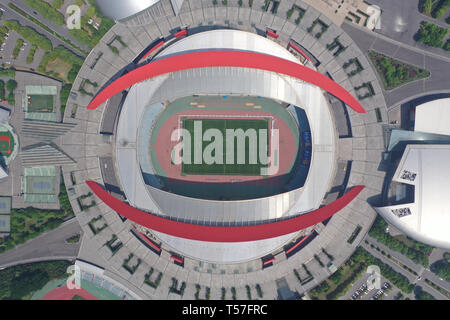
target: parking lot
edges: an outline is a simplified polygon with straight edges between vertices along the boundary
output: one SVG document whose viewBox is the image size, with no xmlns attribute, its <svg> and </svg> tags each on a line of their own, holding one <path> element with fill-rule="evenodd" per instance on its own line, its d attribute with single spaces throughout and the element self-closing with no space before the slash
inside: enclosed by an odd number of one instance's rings
<svg viewBox="0 0 450 320">
<path fill-rule="evenodd" d="M 369 277 L 368 272 L 359 279 L 353 285 L 344 296 L 339 299 L 342 300 L 393 300 L 400 290 L 394 286 L 386 279 L 382 276 L 380 281 L 381 287 L 380 289 L 376 289 L 368 290 L 367 281 Z M 413 299 L 413 295 L 407 295 L 403 293 L 403 296 Z"/>
<path fill-rule="evenodd" d="M 15 32 L 10 30 L 7 37 L 0 37 L 0 64 L 5 64 L 6 67 L 12 66 L 22 68 L 30 69 L 33 71 L 37 69 L 45 53 L 46 52 L 38 47 L 35 53 L 33 62 L 29 64 L 27 62 L 27 57 L 32 46 L 29 42 L 25 40 L 26 45 L 23 46 L 23 50 L 20 51 L 16 59 L 13 59 L 13 52 L 18 39 L 23 39 L 20 35 Z M 3 20 L 16 20 L 23 25 L 32 27 L 33 28 L 40 33 L 45 34 L 31 23 L 4 5 L 0 4 L 0 10 L 2 14 L 0 20 L 0 25 L 3 25 Z M 49 37 L 52 42 L 53 46 L 58 45 L 59 42 Z"/>
</svg>

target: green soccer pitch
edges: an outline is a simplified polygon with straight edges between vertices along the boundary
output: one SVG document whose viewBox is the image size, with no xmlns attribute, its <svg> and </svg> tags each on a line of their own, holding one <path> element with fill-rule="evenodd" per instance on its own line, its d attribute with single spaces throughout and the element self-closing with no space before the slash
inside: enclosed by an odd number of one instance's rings
<svg viewBox="0 0 450 320">
<path fill-rule="evenodd" d="M 50 113 L 54 112 L 54 96 L 52 95 L 29 95 L 28 98 L 28 112 L 33 113 Z"/>
<path fill-rule="evenodd" d="M 269 134 L 270 136 L 269 124 L 270 118 L 256 119 L 202 119 L 182 118 L 182 127 L 191 133 L 191 164 L 182 163 L 181 175 L 224 175 L 247 176 L 257 176 L 261 175 L 261 167 L 268 167 L 259 163 L 259 130 L 266 129 L 267 133 L 266 149 L 269 153 Z M 194 125 L 195 121 L 201 121 L 202 125 L 202 137 L 206 130 L 211 129 L 217 129 L 222 133 L 223 141 L 223 164 L 206 164 L 203 159 L 201 164 L 194 164 L 194 157 L 195 140 L 194 135 Z M 238 139 L 234 138 L 234 160 L 233 164 L 226 164 L 226 129 L 241 129 L 245 132 L 249 129 L 256 130 L 257 143 L 256 152 L 257 164 L 250 164 L 249 158 L 250 154 L 249 143 L 249 138 L 245 138 L 245 160 L 244 164 L 237 164 L 237 158 L 238 154 L 237 150 L 238 146 Z M 205 148 L 213 141 L 204 141 L 201 137 L 202 143 L 202 155 Z"/>
</svg>

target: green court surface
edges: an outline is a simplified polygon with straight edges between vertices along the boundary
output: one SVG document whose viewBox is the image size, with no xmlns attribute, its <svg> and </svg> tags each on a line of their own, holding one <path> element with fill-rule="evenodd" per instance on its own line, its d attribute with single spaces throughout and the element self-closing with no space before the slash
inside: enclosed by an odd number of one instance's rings
<svg viewBox="0 0 450 320">
<path fill-rule="evenodd" d="M 90 282 L 83 280 L 81 280 L 81 287 L 83 288 L 101 300 L 121 300 L 121 298 L 115 295 L 111 292 L 103 288 L 98 287 L 93 284 Z"/>
<path fill-rule="evenodd" d="M 196 119 L 182 118 L 182 126 L 191 134 L 191 164 L 182 162 L 182 175 L 220 175 L 253 176 L 261 175 L 261 168 L 267 166 L 267 164 L 261 164 L 258 157 L 260 143 L 259 130 L 264 129 L 266 133 L 267 140 L 265 142 L 266 152 L 269 152 L 269 118 L 253 119 Z M 223 137 L 222 149 L 223 157 L 222 164 L 218 163 L 208 164 L 203 159 L 201 164 L 194 164 L 194 154 L 195 144 L 194 129 L 195 123 L 201 123 L 202 135 L 209 129 L 218 129 Z M 227 129 L 237 130 L 242 129 L 243 133 L 254 131 L 255 135 L 253 140 L 247 137 L 241 140 L 233 136 L 234 142 L 234 157 L 233 161 L 227 161 L 227 145 L 229 142 L 226 133 Z M 202 154 L 206 147 L 214 142 L 212 141 L 202 141 Z M 245 159 L 243 163 L 239 163 L 238 156 L 241 152 L 245 152 Z M 216 155 L 214 150 L 211 155 Z M 257 161 L 249 161 L 252 159 Z"/>
<path fill-rule="evenodd" d="M 31 300 L 34 300 L 41 299 L 49 292 L 61 286 L 65 285 L 67 278 L 63 278 L 65 279 L 57 279 L 49 281 L 44 287 L 37 291 L 32 295 Z"/>
<path fill-rule="evenodd" d="M 35 112 L 40 113 L 50 113 L 54 112 L 54 100 L 55 96 L 51 95 L 29 95 L 28 98 L 28 112 L 33 113 Z"/>
<path fill-rule="evenodd" d="M 5 131 L 7 132 L 0 132 L 0 155 L 7 156 L 8 156 L 13 153 L 12 152 L 14 148 L 14 139 L 12 135 L 9 131 Z"/>
<path fill-rule="evenodd" d="M 45 177 L 47 176 L 27 176 L 26 179 L 26 193 L 31 194 L 55 194 L 56 192 L 56 178 L 51 176 Z"/>
</svg>

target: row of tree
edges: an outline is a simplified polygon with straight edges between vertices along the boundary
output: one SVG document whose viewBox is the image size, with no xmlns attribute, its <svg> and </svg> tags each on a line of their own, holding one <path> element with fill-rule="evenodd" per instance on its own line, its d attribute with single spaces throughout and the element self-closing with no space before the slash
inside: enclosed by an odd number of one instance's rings
<svg viewBox="0 0 450 320">
<path fill-rule="evenodd" d="M 27 296 L 31 293 L 40 289 L 49 281 L 53 279 L 60 279 L 69 275 L 66 273 L 68 266 L 71 264 L 67 261 L 54 261 L 50 262 L 44 262 L 14 266 L 0 271 L 0 300 L 7 299 L 21 299 Z"/>
<path fill-rule="evenodd" d="M 431 266 L 431 271 L 438 275 L 440 277 L 446 280 L 446 281 L 450 281 L 450 264 L 447 259 L 442 260 L 438 261 Z"/>
<path fill-rule="evenodd" d="M 55 8 L 48 3 L 44 1 L 40 0 L 24 0 L 25 3 L 31 8 L 37 11 L 44 19 L 48 20 L 56 25 L 61 26 L 63 26 L 65 21 L 64 17 L 65 16 L 61 13 Z"/>
<path fill-rule="evenodd" d="M 422 4 L 422 13 L 426 14 L 427 15 L 432 16 L 438 19 L 442 18 L 447 12 L 450 8 L 450 0 L 440 0 L 437 4 L 436 1 L 430 0 L 424 0 Z"/>
<path fill-rule="evenodd" d="M 424 267 L 428 267 L 429 263 L 427 254 L 431 252 L 432 247 L 418 242 L 411 239 L 412 247 L 408 246 L 404 243 L 388 234 L 385 230 L 386 230 L 387 224 L 381 217 L 377 217 L 370 231 L 369 230 L 369 235 L 392 250 L 399 252 L 403 254 L 416 263 L 423 265 Z"/>
<path fill-rule="evenodd" d="M 372 265 L 377 265 L 380 269 L 382 275 L 387 279 L 394 285 L 401 290 L 406 293 L 412 293 L 415 287 L 406 277 L 392 269 L 391 267 L 372 255 L 364 249 L 359 246 L 353 255 L 352 258 L 355 263 L 362 263 L 367 266 Z"/>
<path fill-rule="evenodd" d="M 14 20 L 5 20 L 4 24 L 7 28 L 13 30 L 22 36 L 23 38 L 31 43 L 36 45 L 46 51 L 51 51 L 53 48 L 51 41 L 45 36 L 37 32 L 31 27 L 22 26 L 18 21 Z"/>
</svg>

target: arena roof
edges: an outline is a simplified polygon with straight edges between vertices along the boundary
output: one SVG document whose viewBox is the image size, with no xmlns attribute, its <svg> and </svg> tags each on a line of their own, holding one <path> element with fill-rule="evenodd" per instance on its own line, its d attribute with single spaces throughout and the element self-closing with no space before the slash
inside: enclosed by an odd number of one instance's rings
<svg viewBox="0 0 450 320">
<path fill-rule="evenodd" d="M 430 245 L 450 249 L 450 234 L 448 228 L 450 224 L 450 199 L 448 195 L 450 192 L 450 170 L 448 170 L 448 164 L 450 161 L 450 145 L 408 145 L 405 150 L 401 160 L 394 175 L 393 181 L 404 183 L 414 186 L 414 202 L 410 203 L 383 207 L 375 209 L 397 228 L 414 238 Z"/>
<path fill-rule="evenodd" d="M 161 0 L 126 0 L 128 1 L 120 0 L 95 0 L 99 8 L 104 15 L 114 20 L 121 20 L 136 14 L 154 5 Z"/>
<path fill-rule="evenodd" d="M 415 124 L 414 130 L 417 131 L 437 134 L 450 135 L 450 98 L 446 98 L 444 99 L 439 99 L 428 102 L 420 105 L 416 107 Z"/>
</svg>

